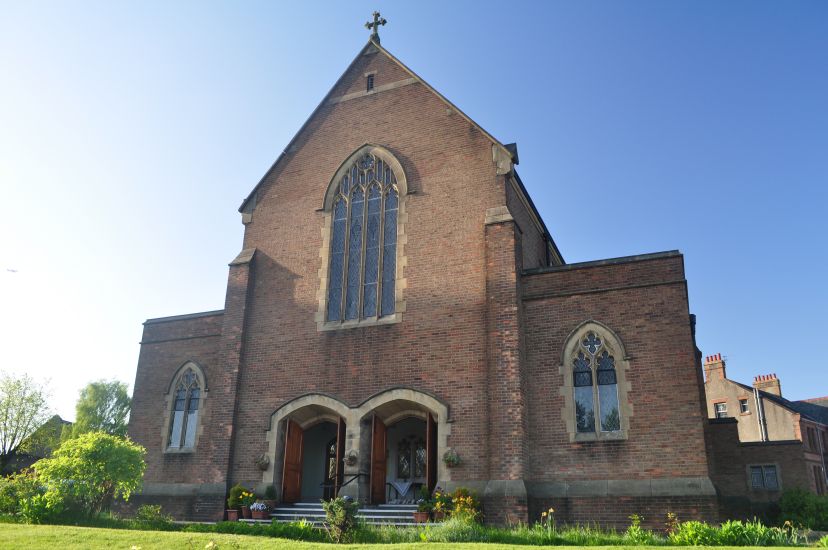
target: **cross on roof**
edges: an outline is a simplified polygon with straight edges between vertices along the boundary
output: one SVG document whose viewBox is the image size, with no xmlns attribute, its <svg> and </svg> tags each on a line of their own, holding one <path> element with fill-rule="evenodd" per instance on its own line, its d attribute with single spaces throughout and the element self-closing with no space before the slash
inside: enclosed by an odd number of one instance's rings
<svg viewBox="0 0 828 550">
<path fill-rule="evenodd" d="M 377 43 L 380 43 L 380 38 L 378 32 L 378 26 L 384 26 L 387 22 L 387 20 L 381 17 L 380 12 L 376 11 L 373 14 L 373 22 L 366 22 L 365 27 L 370 30 L 372 30 L 371 39 Z"/>
</svg>

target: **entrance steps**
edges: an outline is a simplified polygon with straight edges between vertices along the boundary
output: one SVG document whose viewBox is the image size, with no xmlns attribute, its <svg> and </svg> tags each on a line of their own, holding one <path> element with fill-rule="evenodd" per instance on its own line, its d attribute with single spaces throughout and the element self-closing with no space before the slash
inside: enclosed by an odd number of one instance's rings
<svg viewBox="0 0 828 550">
<path fill-rule="evenodd" d="M 381 525 L 404 526 L 413 524 L 413 514 L 417 509 L 417 505 L 407 504 L 383 504 L 379 505 L 369 505 L 361 506 L 357 514 L 367 525 Z M 320 502 L 308 502 L 282 505 L 274 509 L 271 513 L 271 519 L 279 522 L 290 523 L 305 520 L 317 526 L 321 526 L 325 519 L 325 513 Z M 241 520 L 252 523 L 270 523 L 270 520 Z"/>
</svg>

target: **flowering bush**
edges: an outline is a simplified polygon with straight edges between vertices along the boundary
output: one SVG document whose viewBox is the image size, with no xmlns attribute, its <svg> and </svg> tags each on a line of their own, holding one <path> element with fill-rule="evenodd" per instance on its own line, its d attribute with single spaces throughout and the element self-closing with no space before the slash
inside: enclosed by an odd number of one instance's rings
<svg viewBox="0 0 828 550">
<path fill-rule="evenodd" d="M 452 517 L 471 522 L 479 521 L 480 515 L 480 503 L 478 499 L 465 488 L 458 488 L 454 493 L 452 499 L 453 510 Z"/>
<path fill-rule="evenodd" d="M 428 499 L 421 498 L 417 500 L 417 512 L 431 512 L 433 508 L 432 502 Z"/>
<path fill-rule="evenodd" d="M 546 530 L 551 532 L 555 530 L 554 508 L 550 507 L 549 509 L 541 513 L 541 518 L 540 523 Z"/>
<path fill-rule="evenodd" d="M 240 498 L 240 506 L 246 506 L 250 507 L 255 501 L 255 494 L 251 491 L 246 490 L 241 493 Z"/>
<path fill-rule="evenodd" d="M 437 487 L 434 492 L 433 499 L 433 508 L 434 512 L 449 513 L 452 509 L 453 505 L 452 500 L 452 496 L 448 493 L 444 492 L 440 487 Z"/>
</svg>

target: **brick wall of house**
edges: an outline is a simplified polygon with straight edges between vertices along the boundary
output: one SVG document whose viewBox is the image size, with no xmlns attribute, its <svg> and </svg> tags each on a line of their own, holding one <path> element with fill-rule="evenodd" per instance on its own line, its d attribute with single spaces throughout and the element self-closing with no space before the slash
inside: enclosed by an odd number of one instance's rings
<svg viewBox="0 0 828 550">
<path fill-rule="evenodd" d="M 748 517 L 755 514 L 761 515 L 767 512 L 768 504 L 776 501 L 784 490 L 796 488 L 812 490 L 812 482 L 802 442 L 794 440 L 788 441 L 755 442 L 739 443 L 737 420 L 733 418 L 710 419 L 707 428 L 710 438 L 710 445 L 708 450 L 711 466 L 711 477 L 721 498 L 721 519 Z M 751 488 L 748 469 L 750 465 L 777 465 L 780 491 L 755 490 Z"/>
</svg>

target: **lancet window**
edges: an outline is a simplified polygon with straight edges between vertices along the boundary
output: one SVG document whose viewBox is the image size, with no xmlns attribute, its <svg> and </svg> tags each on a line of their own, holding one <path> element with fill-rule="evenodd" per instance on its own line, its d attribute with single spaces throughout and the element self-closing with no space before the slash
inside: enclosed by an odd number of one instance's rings
<svg viewBox="0 0 828 550">
<path fill-rule="evenodd" d="M 326 322 L 355 321 L 394 315 L 396 303 L 395 296 L 397 229 L 399 198 L 396 176 L 390 166 L 380 158 L 370 153 L 358 157 L 337 183 L 337 192 L 332 205 L 332 225 Z"/>
<path fill-rule="evenodd" d="M 173 449 L 190 449 L 195 447 L 196 436 L 202 388 L 197 375 L 193 368 L 187 367 L 180 375 L 174 387 L 173 402 L 170 425 L 168 448 Z"/>
</svg>

